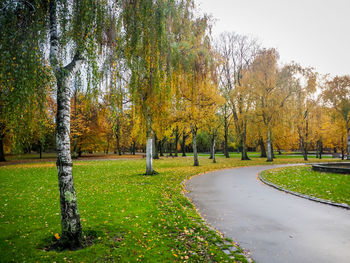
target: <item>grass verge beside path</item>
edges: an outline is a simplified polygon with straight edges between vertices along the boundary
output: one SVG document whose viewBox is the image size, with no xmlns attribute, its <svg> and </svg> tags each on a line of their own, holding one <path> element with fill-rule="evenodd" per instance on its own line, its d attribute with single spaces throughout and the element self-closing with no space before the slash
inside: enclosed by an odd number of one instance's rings
<svg viewBox="0 0 350 263">
<path fill-rule="evenodd" d="M 313 171 L 310 166 L 303 166 L 299 167 L 290 167 L 278 168 L 262 172 L 263 178 L 267 181 L 277 185 L 285 189 L 318 198 L 338 203 L 344 203 L 350 206 L 350 175 Z"/>
<path fill-rule="evenodd" d="M 93 245 L 78 251 L 69 251 L 57 252 L 43 250 L 48 238 L 52 238 L 56 233 L 60 233 L 60 218 L 59 197 L 56 167 L 54 163 L 42 163 L 2 166 L 0 170 L 0 251 L 2 262 L 107 262 L 139 262 L 233 262 L 216 244 L 222 242 L 220 235 L 204 226 L 194 207 L 181 192 L 181 182 L 194 175 L 218 169 L 251 165 L 267 165 L 265 158 L 255 158 L 251 161 L 241 161 L 237 158 L 228 159 L 218 157 L 216 165 L 206 158 L 200 158 L 200 167 L 193 167 L 191 158 L 169 158 L 154 161 L 154 166 L 159 174 L 154 176 L 144 176 L 145 160 L 92 161 L 74 162 L 74 177 L 83 229 L 93 232 L 97 235 Z M 276 159 L 274 164 L 300 162 L 300 159 Z M 234 252 L 237 262 L 246 262 L 245 258 L 239 253 Z"/>
</svg>

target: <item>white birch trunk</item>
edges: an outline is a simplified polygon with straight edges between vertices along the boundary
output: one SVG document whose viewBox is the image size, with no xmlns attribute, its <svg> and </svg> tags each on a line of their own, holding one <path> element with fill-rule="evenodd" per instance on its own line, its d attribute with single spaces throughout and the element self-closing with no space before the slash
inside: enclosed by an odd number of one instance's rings
<svg viewBox="0 0 350 263">
<path fill-rule="evenodd" d="M 81 247 L 81 236 L 82 230 L 74 185 L 72 171 L 72 162 L 70 150 L 70 93 L 68 76 L 64 82 L 58 79 L 57 102 L 57 122 L 56 133 L 57 155 L 57 165 L 60 196 L 61 217 L 62 239 L 70 248 Z"/>
<path fill-rule="evenodd" d="M 57 29 L 58 28 L 57 13 L 57 4 L 56 0 L 51 0 L 49 4 L 50 20 L 50 62 L 56 76 L 57 88 L 57 107 L 56 128 L 57 166 L 60 197 L 61 219 L 61 229 L 62 227 L 61 241 L 64 246 L 73 249 L 81 247 L 82 229 L 77 203 L 77 199 L 73 182 L 72 167 L 72 162 L 70 150 L 70 129 L 71 99 L 70 81 L 71 77 L 79 70 L 82 62 L 80 57 L 77 53 L 71 62 L 66 67 L 61 67 L 58 60 L 58 53 L 59 45 Z"/>
<path fill-rule="evenodd" d="M 154 174 L 153 165 L 153 158 L 152 154 L 153 142 L 152 136 L 150 136 L 147 138 L 146 149 L 146 174 L 149 175 Z"/>
</svg>

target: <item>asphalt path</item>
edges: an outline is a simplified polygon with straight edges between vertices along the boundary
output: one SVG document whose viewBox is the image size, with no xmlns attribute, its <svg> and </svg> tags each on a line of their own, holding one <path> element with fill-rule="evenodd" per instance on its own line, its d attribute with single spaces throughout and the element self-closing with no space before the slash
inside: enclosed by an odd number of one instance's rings
<svg viewBox="0 0 350 263">
<path fill-rule="evenodd" d="M 350 210 L 319 203 L 279 191 L 263 183 L 257 179 L 257 174 L 264 170 L 282 166 L 284 165 L 274 166 L 269 165 L 239 168 L 208 173 L 191 179 L 186 183 L 187 195 L 193 201 L 202 217 L 212 226 L 239 244 L 245 250 L 249 252 L 257 263 L 318 263 L 325 262 L 350 263 Z"/>
</svg>

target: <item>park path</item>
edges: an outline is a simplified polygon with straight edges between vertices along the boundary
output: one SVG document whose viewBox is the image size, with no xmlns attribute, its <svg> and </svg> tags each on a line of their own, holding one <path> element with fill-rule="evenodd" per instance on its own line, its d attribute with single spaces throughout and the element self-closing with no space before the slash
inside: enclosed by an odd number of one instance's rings
<svg viewBox="0 0 350 263">
<path fill-rule="evenodd" d="M 191 179 L 186 183 L 187 195 L 193 201 L 203 218 L 212 226 L 230 238 L 239 243 L 242 248 L 251 253 L 254 260 L 258 263 L 320 263 L 325 262 L 350 263 L 350 210 L 345 209 L 315 202 L 282 192 L 266 185 L 257 179 L 257 174 L 264 170 L 286 165 L 270 166 L 258 166 L 239 168 L 208 173 Z"/>
</svg>

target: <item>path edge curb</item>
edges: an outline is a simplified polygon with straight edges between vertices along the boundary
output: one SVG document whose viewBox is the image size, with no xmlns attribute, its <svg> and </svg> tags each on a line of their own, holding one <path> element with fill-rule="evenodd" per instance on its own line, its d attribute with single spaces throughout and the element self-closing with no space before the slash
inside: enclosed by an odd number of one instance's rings
<svg viewBox="0 0 350 263">
<path fill-rule="evenodd" d="M 258 173 L 258 179 L 265 184 L 278 190 L 281 191 L 306 199 L 317 202 L 333 206 L 338 207 L 345 209 L 350 210 L 350 206 L 346 204 L 338 203 L 315 197 L 303 194 L 286 189 L 268 181 L 263 177 L 262 173 L 272 169 L 268 169 Z"/>
</svg>

